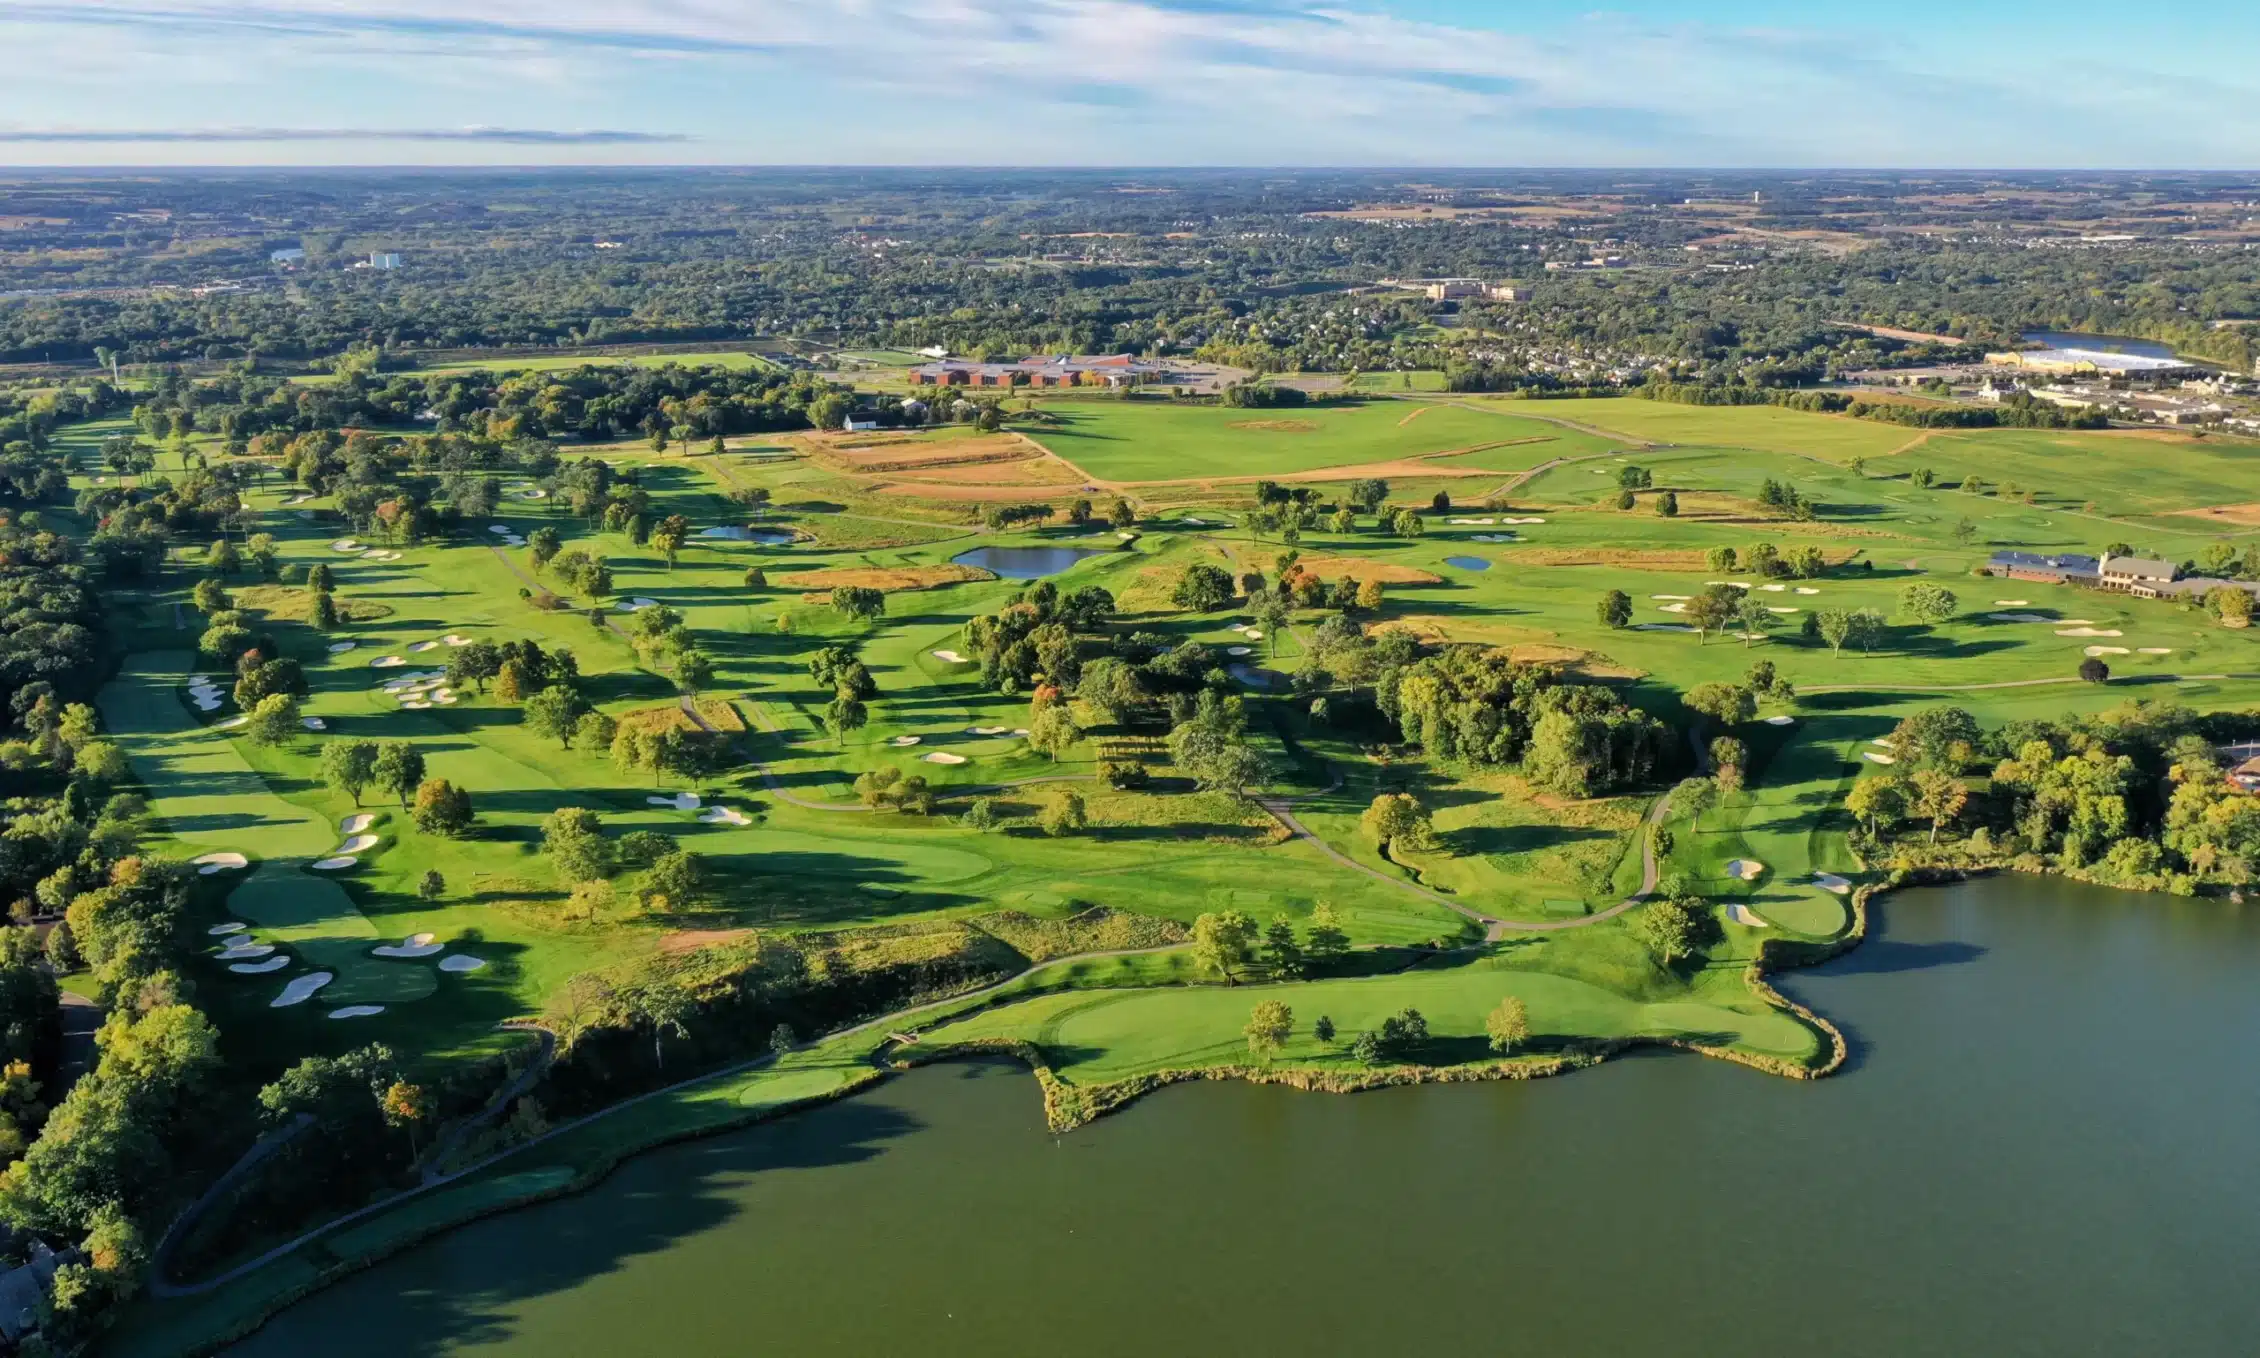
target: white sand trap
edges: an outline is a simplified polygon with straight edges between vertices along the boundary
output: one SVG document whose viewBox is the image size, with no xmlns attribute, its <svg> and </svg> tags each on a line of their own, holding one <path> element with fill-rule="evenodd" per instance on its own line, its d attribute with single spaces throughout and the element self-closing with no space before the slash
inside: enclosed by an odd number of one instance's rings
<svg viewBox="0 0 2260 1358">
<path fill-rule="evenodd" d="M 441 643 L 436 640 L 427 640 L 410 645 L 407 649 L 413 653 L 420 653 L 427 652 L 437 649 Z"/>
<path fill-rule="evenodd" d="M 277 955 L 258 962 L 237 963 L 229 965 L 229 971 L 238 974 L 251 975 L 268 974 L 291 965 L 291 958 L 286 955 Z"/>
<path fill-rule="evenodd" d="M 1779 727 L 1793 725 L 1795 721 L 1795 717 L 1788 715 L 1775 715 L 1764 718 L 1766 724 Z"/>
<path fill-rule="evenodd" d="M 1725 868 L 1726 874 L 1746 882 L 1756 880 L 1765 870 L 1765 866 L 1762 862 L 1752 859 L 1734 859 L 1727 863 Z"/>
<path fill-rule="evenodd" d="M 670 796 L 648 796 L 646 800 L 648 804 L 686 811 L 698 809 L 701 803 L 700 795 L 689 792 L 683 792 Z"/>
<path fill-rule="evenodd" d="M 943 751 L 935 751 L 924 756 L 924 762 L 942 765 L 961 765 L 968 762 L 965 756 Z"/>
<path fill-rule="evenodd" d="M 340 823 L 341 832 L 348 834 L 358 834 L 370 828 L 375 818 L 373 813 L 358 813 L 345 817 Z"/>
<path fill-rule="evenodd" d="M 2097 620 L 2072 618 L 2054 620 L 2068 626 L 2084 626 L 2093 625 Z"/>
<path fill-rule="evenodd" d="M 515 530 L 505 524 L 492 524 L 489 528 L 490 533 L 506 536 L 514 534 Z"/>
<path fill-rule="evenodd" d="M 2095 658 L 2107 655 L 2123 655 L 2131 653 L 2128 648 L 2123 647 L 2096 645 L 2090 645 L 2082 649 L 2084 654 L 2091 658 Z"/>
<path fill-rule="evenodd" d="M 1863 751 L 1863 757 L 1868 761 L 1883 765 L 1892 765 L 1896 763 L 1895 757 L 1874 751 Z"/>
<path fill-rule="evenodd" d="M 230 962 L 268 957 L 277 951 L 274 945 L 253 942 L 249 935 L 231 936 L 228 947 L 217 955 L 221 960 Z"/>
<path fill-rule="evenodd" d="M 1677 614 L 1685 614 L 1688 610 L 1688 605 L 1684 603 L 1674 603 L 1660 606 L 1659 611 Z"/>
<path fill-rule="evenodd" d="M 328 1017 L 333 1020 L 343 1020 L 374 1016 L 384 1012 L 385 1006 L 361 1004 L 344 1006 L 329 1011 Z"/>
<path fill-rule="evenodd" d="M 1000 725 L 995 726 L 980 726 L 969 728 L 969 733 L 986 737 L 998 736 L 1008 734 L 1010 728 Z"/>
<path fill-rule="evenodd" d="M 1768 583 L 1757 587 L 1768 592 L 1786 592 L 1788 587 L 1780 584 Z"/>
<path fill-rule="evenodd" d="M 331 550 L 345 552 L 356 551 L 360 549 L 360 545 L 353 538 L 342 538 L 329 543 Z"/>
<path fill-rule="evenodd" d="M 1799 595 L 1811 596 L 1815 596 L 1821 593 L 1820 589 L 1809 587 L 1797 587 L 1794 592 Z"/>
<path fill-rule="evenodd" d="M 301 725 L 306 729 L 314 731 L 322 731 L 327 729 L 327 724 L 324 718 L 315 716 L 301 718 Z"/>
<path fill-rule="evenodd" d="M 442 639 L 449 647 L 460 647 L 470 644 L 471 638 L 466 637 L 459 634 L 450 633 Z"/>
<path fill-rule="evenodd" d="M 916 746 L 922 743 L 922 737 L 914 735 L 903 735 L 893 738 L 889 743 L 895 748 L 907 748 Z"/>
<path fill-rule="evenodd" d="M 358 854 L 373 848 L 378 842 L 378 837 L 372 834 L 356 834 L 339 846 L 339 853 Z"/>
<path fill-rule="evenodd" d="M 236 729 L 248 724 L 249 719 L 248 715 L 240 714 L 217 724 L 217 729 Z"/>
<path fill-rule="evenodd" d="M 1012 734 L 1019 737 L 1025 737 L 1031 734 L 1029 728 L 1015 728 Z"/>
<path fill-rule="evenodd" d="M 736 826 L 744 826 L 750 824 L 750 818 L 736 809 L 718 805 L 703 809 L 697 818 L 701 822 L 711 824 L 726 824 Z"/>
<path fill-rule="evenodd" d="M 1998 599 L 1993 602 L 1995 607 L 2006 608 L 2020 608 L 2029 606 L 2029 600 L 2021 599 Z"/>
<path fill-rule="evenodd" d="M 316 861 L 310 865 L 313 869 L 321 871 L 334 871 L 352 867 L 357 863 L 357 858 L 350 856 L 333 856 Z"/>
<path fill-rule="evenodd" d="M 1251 627 L 1243 631 L 1243 635 L 1251 639 L 1259 639 L 1263 637 L 1264 633 L 1258 629 Z"/>
<path fill-rule="evenodd" d="M 1832 893 L 1842 895 L 1849 893 L 1853 885 L 1850 880 L 1831 873 L 1818 872 L 1812 877 L 1813 884 Z"/>
<path fill-rule="evenodd" d="M 433 702 L 442 705 L 453 705 L 459 701 L 458 696 L 451 692 L 443 691 L 433 697 Z"/>
<path fill-rule="evenodd" d="M 1448 521 L 1451 525 L 1466 526 L 1472 526 L 1478 522 L 1473 519 L 1463 518 L 1455 518 Z"/>
<path fill-rule="evenodd" d="M 419 699 L 414 699 L 402 703 L 403 709 L 421 711 L 430 710 L 433 705 L 430 701 Z"/>
<path fill-rule="evenodd" d="M 1234 646 L 1227 648 L 1227 654 L 1234 657 L 1245 656 L 1251 653 L 1252 648 L 1245 646 Z"/>
<path fill-rule="evenodd" d="M 1771 613 L 1786 615 L 1800 613 L 1801 609 L 1790 606 L 1768 606 L 1767 610 Z"/>
<path fill-rule="evenodd" d="M 540 500 L 546 498 L 547 491 L 537 488 L 533 488 L 521 492 L 522 497 L 529 500 Z"/>
<path fill-rule="evenodd" d="M 216 711 L 224 705 L 221 699 L 215 695 L 198 697 L 193 699 L 193 704 L 198 710 L 206 712 Z"/>
<path fill-rule="evenodd" d="M 1991 620 L 2028 624 L 2053 622 L 2057 620 L 2040 615 L 2024 613 L 2003 613 L 1998 612 L 1987 615 Z"/>
<path fill-rule="evenodd" d="M 247 931 L 249 927 L 246 923 L 230 921 L 212 927 L 206 932 L 211 936 L 223 936 Z"/>
<path fill-rule="evenodd" d="M 1727 915 L 1731 922 L 1748 928 L 1771 928 L 1769 923 L 1742 904 L 1736 903 L 1727 906 Z"/>
<path fill-rule="evenodd" d="M 381 668 L 389 668 L 398 667 L 406 664 L 404 657 L 393 655 L 388 655 L 374 658 L 370 663 L 372 667 Z"/>
<path fill-rule="evenodd" d="M 465 954 L 453 954 L 441 959 L 437 965 L 439 970 L 452 973 L 466 973 L 483 968 L 487 963 L 484 959 Z"/>
<path fill-rule="evenodd" d="M 2173 648 L 2154 647 L 2137 648 L 2139 654 L 2152 655 L 2167 655 L 2173 653 Z"/>
<path fill-rule="evenodd" d="M 938 649 L 932 652 L 933 656 L 948 663 L 955 664 L 970 663 L 961 654 L 952 649 Z"/>
<path fill-rule="evenodd" d="M 239 852 L 214 852 L 190 860 L 200 868 L 202 875 L 211 875 L 220 871 L 239 870 L 247 867 L 247 857 Z"/>
<path fill-rule="evenodd" d="M 1893 742 L 1890 737 L 1878 737 L 1871 739 L 1870 744 L 1887 749 L 1892 748 Z"/>
<path fill-rule="evenodd" d="M 1125 531 L 1118 531 L 1116 535 L 1118 539 L 1126 541 L 1134 539 L 1138 534 Z"/>
<path fill-rule="evenodd" d="M 358 643 L 354 641 L 342 641 L 331 645 L 328 649 L 331 654 L 343 654 L 356 649 Z"/>
<path fill-rule="evenodd" d="M 1704 582 L 1708 586 L 1717 587 L 1724 586 L 1748 590 L 1752 586 L 1746 582 L 1727 580 L 1713 580 Z"/>
<path fill-rule="evenodd" d="M 381 945 L 371 949 L 372 955 L 389 958 L 407 958 L 412 959 L 432 956 L 444 951 L 446 945 L 436 942 L 436 935 L 427 932 L 417 934 L 396 945 Z"/>
<path fill-rule="evenodd" d="M 1669 601 L 1690 601 L 1692 596 L 1673 594 L 1652 594 L 1650 599 Z"/>
<path fill-rule="evenodd" d="M 1633 624 L 1632 630 L 1684 633 L 1691 634 L 1695 631 L 1693 627 L 1681 624 L 1649 623 Z"/>
<path fill-rule="evenodd" d="M 2067 637 L 2118 637 L 2123 635 L 2123 631 L 2116 629 L 2101 629 L 2089 627 L 2073 627 L 2075 628 L 2059 629 L 2055 634 Z"/>
<path fill-rule="evenodd" d="M 334 979 L 334 973 L 321 971 L 294 978 L 275 1000 L 271 1001 L 271 1007 L 288 1007 L 303 1003 Z"/>
</svg>

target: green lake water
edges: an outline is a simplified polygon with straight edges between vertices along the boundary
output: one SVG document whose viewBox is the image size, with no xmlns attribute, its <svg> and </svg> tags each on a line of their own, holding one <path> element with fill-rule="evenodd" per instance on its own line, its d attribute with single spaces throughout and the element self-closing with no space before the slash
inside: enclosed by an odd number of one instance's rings
<svg viewBox="0 0 2260 1358">
<path fill-rule="evenodd" d="M 2260 1348 L 2260 1066 L 2260 912 L 2018 879 L 1901 895 L 1882 906 L 1879 936 L 1846 959 L 1787 983 L 1854 1035 L 1857 1063 L 1839 1079 L 1804 1085 L 1697 1058 L 1656 1054 L 1537 1084 L 1428 1087 L 1343 1098 L 1234 1084 L 1178 1086 L 1065 1138 L 1045 1133 L 1032 1080 L 1007 1066 L 933 1068 L 778 1124 L 640 1157 L 590 1193 L 472 1225 L 311 1297 L 229 1352 L 238 1357 L 470 1354 L 508 1358 L 620 1355 L 1418 1354 L 2247 1355 Z"/>
</svg>

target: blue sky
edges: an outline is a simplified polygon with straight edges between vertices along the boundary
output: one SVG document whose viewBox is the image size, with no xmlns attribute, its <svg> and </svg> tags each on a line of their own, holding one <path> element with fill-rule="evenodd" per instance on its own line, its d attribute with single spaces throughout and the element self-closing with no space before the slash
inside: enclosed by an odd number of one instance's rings
<svg viewBox="0 0 2260 1358">
<path fill-rule="evenodd" d="M 0 164 L 814 163 L 1124 165 L 1509 165 L 2255 168 L 2260 154 L 2260 9 L 2180 0 L 1813 3 L 1627 0 L 1607 7 L 1522 0 L 0 0 L 0 48 L 12 56 L 0 94 Z"/>
</svg>

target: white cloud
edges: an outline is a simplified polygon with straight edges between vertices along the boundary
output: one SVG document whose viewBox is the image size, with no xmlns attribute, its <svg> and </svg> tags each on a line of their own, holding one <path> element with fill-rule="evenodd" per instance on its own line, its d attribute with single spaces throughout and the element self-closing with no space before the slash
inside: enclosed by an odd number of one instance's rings
<svg viewBox="0 0 2260 1358">
<path fill-rule="evenodd" d="M 416 122 L 418 91 L 442 90 L 450 117 L 517 123 L 522 100 L 587 98 L 667 130 L 697 134 L 719 158 L 772 159 L 786 143 L 807 159 L 967 160 L 963 126 L 1014 128 L 1008 158 L 1082 160 L 1902 164 L 2235 162 L 2260 142 L 2251 75 L 2217 68 L 2208 83 L 2128 62 L 2106 42 L 2091 60 L 2030 61 L 1913 32 L 1854 32 L 1823 16 L 1804 29 L 1647 24 L 1599 16 L 1520 30 L 1420 22 L 1385 13 L 1384 0 L 1321 6 L 1269 0 L 531 0 L 86 0 L 29 5 L 0 0 L 0 32 L 30 76 L 0 95 L 0 121 L 30 122 L 30 106 L 62 107 L 76 124 L 100 122 L 68 94 L 134 68 L 159 100 L 184 78 L 221 90 L 215 117 L 277 126 L 276 101 L 297 94 L 334 123 Z M 403 100 L 397 121 L 335 104 L 344 97 Z M 321 89 L 325 72 L 363 76 L 350 90 Z M 762 103 L 783 86 L 792 101 Z"/>
</svg>

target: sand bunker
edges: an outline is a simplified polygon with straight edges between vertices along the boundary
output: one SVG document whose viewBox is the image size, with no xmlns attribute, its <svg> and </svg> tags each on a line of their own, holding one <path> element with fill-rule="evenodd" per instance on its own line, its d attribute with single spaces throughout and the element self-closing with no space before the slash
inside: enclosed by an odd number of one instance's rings
<svg viewBox="0 0 2260 1358">
<path fill-rule="evenodd" d="M 2138 653 L 2148 655 L 2167 655 L 2173 653 L 2173 648 L 2155 647 L 2138 648 Z"/>
<path fill-rule="evenodd" d="M 437 965 L 440 971 L 454 973 L 466 973 L 483 968 L 486 964 L 484 959 L 464 954 L 453 954 L 441 959 Z"/>
<path fill-rule="evenodd" d="M 924 756 L 924 762 L 952 766 L 965 764 L 968 759 L 964 756 L 944 751 L 935 751 Z"/>
<path fill-rule="evenodd" d="M 1737 903 L 1727 906 L 1727 914 L 1730 921 L 1738 925 L 1751 928 L 1771 928 L 1768 922 L 1743 905 Z"/>
<path fill-rule="evenodd" d="M 1812 877 L 1813 884 L 1825 890 L 1839 895 L 1848 894 L 1853 884 L 1847 879 L 1831 873 L 1817 872 Z"/>
<path fill-rule="evenodd" d="M 1821 593 L 1820 589 L 1809 587 L 1797 587 L 1794 592 L 1799 595 L 1810 596 L 1815 596 Z"/>
<path fill-rule="evenodd" d="M 377 845 L 378 837 L 372 834 L 356 834 L 339 846 L 339 853 L 360 854 Z"/>
<path fill-rule="evenodd" d="M 1764 718 L 1766 724 L 1779 727 L 1792 725 L 1795 721 L 1794 716 L 1784 715 L 1775 715 Z"/>
<path fill-rule="evenodd" d="M 360 550 L 361 546 L 357 541 L 351 538 L 341 538 L 329 544 L 332 550 L 342 552 L 351 552 Z"/>
<path fill-rule="evenodd" d="M 1245 646 L 1232 646 L 1227 649 L 1227 654 L 1234 657 L 1245 656 L 1251 653 L 1252 648 Z"/>
<path fill-rule="evenodd" d="M 683 792 L 670 796 L 647 796 L 647 804 L 666 807 L 682 811 L 696 810 L 702 804 L 699 795 L 691 792 Z"/>
<path fill-rule="evenodd" d="M 253 975 L 268 974 L 291 965 L 291 957 L 279 955 L 257 962 L 246 962 L 229 965 L 229 971 L 236 974 Z"/>
<path fill-rule="evenodd" d="M 313 731 L 322 731 L 327 729 L 327 724 L 324 718 L 316 716 L 310 716 L 301 718 L 301 723 L 304 728 Z"/>
<path fill-rule="evenodd" d="M 2059 629 L 2056 635 L 2068 637 L 2121 637 L 2124 633 L 2117 629 L 2100 629 L 2089 627 L 2077 627 L 2065 629 Z"/>
<path fill-rule="evenodd" d="M 2107 655 L 2124 655 L 2130 653 L 2129 649 L 2124 647 L 2097 645 L 2089 645 L 2083 649 L 2083 654 L 2091 658 L 2101 657 Z"/>
<path fill-rule="evenodd" d="M 402 705 L 404 709 L 422 711 L 431 709 L 433 703 L 420 699 L 405 701 Z"/>
<path fill-rule="evenodd" d="M 615 606 L 618 611 L 631 613 L 658 606 L 659 601 L 648 597 L 637 596 L 619 601 Z"/>
<path fill-rule="evenodd" d="M 322 971 L 294 978 L 275 1000 L 271 1001 L 271 1007 L 284 1007 L 293 1006 L 304 1002 L 334 979 L 334 973 Z"/>
<path fill-rule="evenodd" d="M 459 701 L 458 695 L 451 691 L 442 689 L 433 695 L 432 701 L 441 705 L 453 705 Z"/>
<path fill-rule="evenodd" d="M 329 646 L 328 650 L 332 654 L 343 654 L 356 649 L 358 643 L 354 641 L 342 641 Z"/>
<path fill-rule="evenodd" d="M 1780 584 L 1769 583 L 1758 586 L 1759 589 L 1768 592 L 1786 592 L 1788 587 Z"/>
<path fill-rule="evenodd" d="M 2029 600 L 2021 599 L 1999 599 L 1994 601 L 1994 607 L 2009 608 L 2020 608 L 2029 606 Z"/>
<path fill-rule="evenodd" d="M 1863 751 L 1863 757 L 1868 761 L 1883 765 L 1892 765 L 1896 763 L 1895 757 L 1874 751 Z"/>
<path fill-rule="evenodd" d="M 437 942 L 436 935 L 427 932 L 414 935 L 397 945 L 381 945 L 371 949 L 372 955 L 389 958 L 423 958 L 444 951 L 445 945 Z"/>
<path fill-rule="evenodd" d="M 1015 728 L 1012 734 L 1021 737 L 1027 737 L 1030 733 L 1029 728 Z"/>
<path fill-rule="evenodd" d="M 1673 594 L 1651 594 L 1651 600 L 1678 601 L 1691 601 L 1692 596 Z"/>
<path fill-rule="evenodd" d="M 413 653 L 419 653 L 428 652 L 438 648 L 441 643 L 436 640 L 427 640 L 410 645 L 407 649 Z"/>
<path fill-rule="evenodd" d="M 1243 635 L 1252 639 L 1259 639 L 1263 637 L 1264 633 L 1258 629 L 1251 627 L 1244 630 Z"/>
<path fill-rule="evenodd" d="M 515 530 L 505 524 L 491 524 L 489 528 L 490 533 L 505 536 L 514 535 Z"/>
<path fill-rule="evenodd" d="M 229 946 L 217 955 L 220 960 L 229 962 L 269 957 L 277 951 L 274 945 L 252 942 L 250 934 L 230 936 Z"/>
<path fill-rule="evenodd" d="M 348 834 L 357 834 L 368 829 L 374 822 L 374 813 L 358 813 L 344 818 L 340 823 L 341 832 Z"/>
<path fill-rule="evenodd" d="M 246 923 L 230 921 L 212 927 L 206 932 L 211 936 L 222 936 L 246 931 L 249 927 Z"/>
<path fill-rule="evenodd" d="M 954 650 L 948 649 L 938 649 L 930 653 L 935 657 L 951 664 L 960 664 L 969 663 L 963 656 Z"/>
<path fill-rule="evenodd" d="M 697 819 L 703 823 L 741 826 L 750 825 L 750 818 L 736 809 L 718 805 L 706 808 L 699 813 Z"/>
<path fill-rule="evenodd" d="M 895 748 L 907 748 L 916 746 L 922 743 L 922 737 L 914 735 L 903 735 L 893 738 L 889 743 Z"/>
<path fill-rule="evenodd" d="M 449 647 L 460 647 L 470 644 L 471 639 L 460 634 L 450 633 L 442 639 Z"/>
<path fill-rule="evenodd" d="M 1795 614 L 1801 612 L 1799 608 L 1791 606 L 1768 606 L 1767 611 L 1776 614 Z"/>
<path fill-rule="evenodd" d="M 406 662 L 403 656 L 388 655 L 374 658 L 370 663 L 373 668 L 389 668 L 403 666 Z"/>
<path fill-rule="evenodd" d="M 1659 611 L 1677 614 L 1685 614 L 1688 610 L 1688 605 L 1684 603 L 1674 603 L 1660 606 Z"/>
<path fill-rule="evenodd" d="M 1894 741 L 1889 737 L 1878 737 L 1871 739 L 1870 744 L 1888 749 L 1892 747 Z"/>
<path fill-rule="evenodd" d="M 328 1017 L 334 1020 L 352 1019 L 378 1015 L 384 1012 L 384 1006 L 363 1004 L 343 1006 L 329 1012 Z"/>
<path fill-rule="evenodd" d="M 357 863 L 357 858 L 350 856 L 333 856 L 316 861 L 310 865 L 316 871 L 336 871 L 351 867 Z"/>
<path fill-rule="evenodd" d="M 224 871 L 241 870 L 247 866 L 246 856 L 239 852 L 214 852 L 190 860 L 199 867 L 200 875 L 212 875 Z"/>
<path fill-rule="evenodd" d="M 1766 870 L 1763 863 L 1753 859 L 1734 859 L 1727 863 L 1725 868 L 1726 874 L 1746 882 L 1755 880 Z"/>
</svg>

